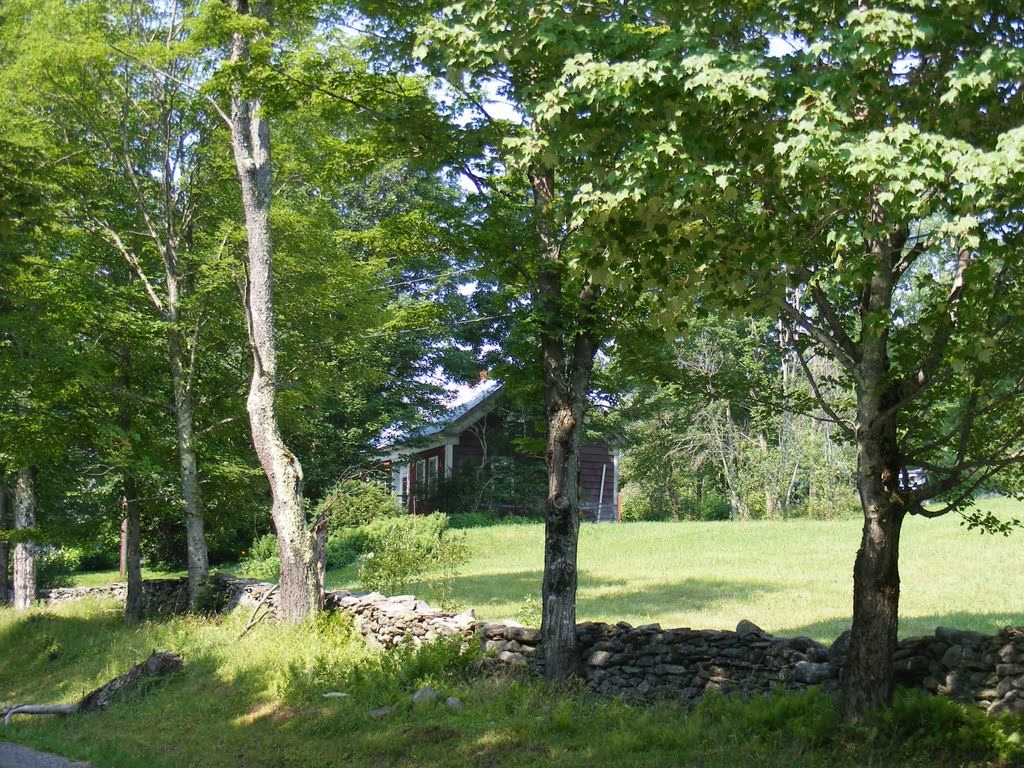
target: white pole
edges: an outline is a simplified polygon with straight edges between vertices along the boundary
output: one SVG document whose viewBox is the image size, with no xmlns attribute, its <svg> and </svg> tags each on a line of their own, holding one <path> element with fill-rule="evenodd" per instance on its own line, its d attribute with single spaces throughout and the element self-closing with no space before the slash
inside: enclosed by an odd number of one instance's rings
<svg viewBox="0 0 1024 768">
<path fill-rule="evenodd" d="M 597 521 L 599 522 L 601 519 L 605 481 L 607 468 L 607 464 L 603 464 L 602 467 L 601 482 L 600 486 L 597 513 Z"/>
</svg>

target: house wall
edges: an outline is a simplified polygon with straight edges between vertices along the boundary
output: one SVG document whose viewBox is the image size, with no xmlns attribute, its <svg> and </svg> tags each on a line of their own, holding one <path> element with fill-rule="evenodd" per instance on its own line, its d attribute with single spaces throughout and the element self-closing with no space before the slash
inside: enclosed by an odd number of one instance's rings
<svg viewBox="0 0 1024 768">
<path fill-rule="evenodd" d="M 475 422 L 459 434 L 458 443 L 453 446 L 453 472 L 457 471 L 463 464 L 480 465 L 484 455 L 484 447 L 481 441 L 481 431 L 486 441 L 488 435 L 496 435 L 502 428 L 501 419 L 498 413 L 493 411 Z"/>
</svg>

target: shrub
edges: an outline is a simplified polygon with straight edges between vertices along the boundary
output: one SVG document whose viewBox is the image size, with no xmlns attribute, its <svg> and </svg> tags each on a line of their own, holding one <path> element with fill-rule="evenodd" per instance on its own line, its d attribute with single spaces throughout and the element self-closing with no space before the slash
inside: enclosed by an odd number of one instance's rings
<svg viewBox="0 0 1024 768">
<path fill-rule="evenodd" d="M 45 547 L 37 549 L 37 584 L 39 589 L 48 589 L 74 586 L 74 573 L 79 569 L 82 559 L 82 550 L 74 547 L 53 548 Z"/>
<path fill-rule="evenodd" d="M 404 514 L 399 501 L 388 489 L 376 483 L 351 479 L 342 481 L 333 486 L 317 506 L 316 513 L 325 515 L 329 522 L 331 529 L 360 526 L 380 519 L 400 517 Z"/>
<path fill-rule="evenodd" d="M 448 517 L 442 514 L 435 514 L 423 517 L 407 517 L 379 520 L 364 527 L 367 548 L 359 572 L 359 580 L 366 589 L 392 594 L 401 591 L 411 582 L 425 577 L 442 605 L 450 603 L 453 583 L 457 570 L 468 558 L 468 550 L 464 536 L 448 531 Z"/>
<path fill-rule="evenodd" d="M 360 527 L 347 527 L 329 534 L 326 550 L 326 563 L 328 568 L 341 568 L 346 567 L 355 562 L 364 552 L 368 551 L 368 537 L 364 528 Z"/>
<path fill-rule="evenodd" d="M 238 570 L 241 575 L 251 578 L 263 580 L 273 580 L 278 578 L 280 567 L 277 539 L 272 533 L 254 539 L 250 549 L 242 554 Z"/>
<path fill-rule="evenodd" d="M 978 709 L 964 706 L 946 698 L 915 690 L 898 690 L 891 707 L 874 713 L 869 720 L 872 736 L 883 745 L 892 747 L 908 755 L 931 755 L 938 759 L 951 754 L 978 760 L 991 760 L 1000 758 L 1008 764 L 1017 764 L 1024 756 L 1019 735 L 1013 732 L 1011 717 L 1002 721 L 989 717 Z"/>
</svg>

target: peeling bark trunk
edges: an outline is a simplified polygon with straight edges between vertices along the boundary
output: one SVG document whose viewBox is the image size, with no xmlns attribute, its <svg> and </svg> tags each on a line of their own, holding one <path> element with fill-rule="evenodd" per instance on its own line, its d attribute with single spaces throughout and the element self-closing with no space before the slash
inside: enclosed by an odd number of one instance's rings
<svg viewBox="0 0 1024 768">
<path fill-rule="evenodd" d="M 253 444 L 270 485 L 274 526 L 277 532 L 280 564 L 279 616 L 296 623 L 313 614 L 317 608 L 317 576 L 312 533 L 306 523 L 302 494 L 302 470 L 299 462 L 284 443 L 279 430 L 276 412 L 277 376 L 277 354 L 274 324 L 270 214 L 272 199 L 270 141 L 270 127 L 259 100 L 243 96 L 240 86 L 235 85 L 231 102 L 231 143 L 239 177 L 248 243 L 248 266 L 244 297 L 248 334 L 253 357 L 253 370 L 247 401 Z M 242 34 L 234 34 L 231 61 L 236 63 L 248 61 L 248 42 Z M 235 0 L 234 9 L 243 15 L 252 13 L 246 0 Z M 267 2 L 259 5 L 261 17 L 270 17 L 271 4 Z"/>
<path fill-rule="evenodd" d="M 37 592 L 36 571 L 37 552 L 35 543 L 31 541 L 20 541 L 13 547 L 13 607 L 17 610 L 27 609 L 35 601 Z M 16 531 L 34 530 L 36 523 L 36 492 L 35 487 L 36 467 L 26 467 L 19 470 L 16 480 L 14 495 L 14 527 Z"/>
<path fill-rule="evenodd" d="M 317 517 L 313 530 L 314 542 L 314 553 L 316 565 L 317 583 L 318 592 L 317 597 L 318 609 L 322 610 L 324 605 L 326 572 L 326 553 L 329 530 L 329 523 L 327 517 L 321 513 Z"/>
<path fill-rule="evenodd" d="M 10 581 L 9 577 L 10 555 L 9 542 L 5 539 L 0 537 L 0 605 L 6 605 L 9 600 Z M 6 486 L 0 484 L 0 531 L 6 531 L 8 527 L 8 514 L 7 510 L 8 492 Z"/>
</svg>

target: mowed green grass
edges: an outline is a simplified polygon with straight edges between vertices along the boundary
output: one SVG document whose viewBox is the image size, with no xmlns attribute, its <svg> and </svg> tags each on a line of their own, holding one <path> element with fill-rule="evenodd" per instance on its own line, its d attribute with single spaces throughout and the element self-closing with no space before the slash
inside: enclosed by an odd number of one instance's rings
<svg viewBox="0 0 1024 768">
<path fill-rule="evenodd" d="M 832 522 L 796 520 L 783 522 L 584 524 L 580 530 L 578 620 L 714 629 L 733 629 L 741 619 L 749 619 L 768 631 L 780 635 L 802 634 L 828 643 L 849 626 L 852 609 L 852 570 L 862 531 L 860 520 Z M 909 517 L 904 525 L 901 546 L 901 636 L 931 633 L 937 625 L 954 626 L 991 633 L 1006 625 L 1024 625 L 1024 530 L 1005 538 L 967 530 L 955 514 L 936 519 Z M 471 556 L 455 583 L 454 600 L 486 620 L 514 619 L 528 624 L 537 617 L 543 565 L 543 525 L 535 524 L 472 529 L 466 531 Z M 1008 499 L 989 499 L 980 505 L 1004 517 L 1015 515 L 1024 519 L 1024 504 Z M 328 586 L 358 590 L 354 567 L 329 573 Z M 429 585 L 417 582 L 409 590 L 430 599 Z"/>
</svg>

